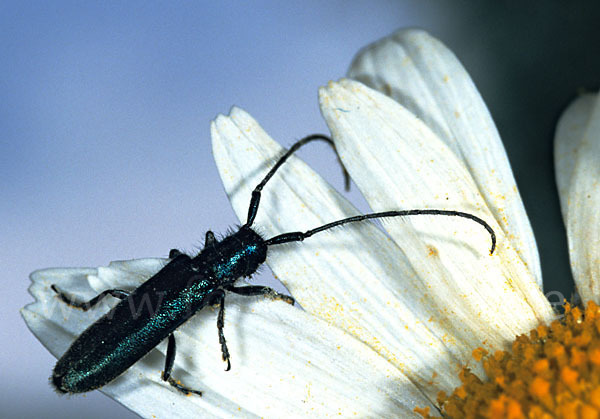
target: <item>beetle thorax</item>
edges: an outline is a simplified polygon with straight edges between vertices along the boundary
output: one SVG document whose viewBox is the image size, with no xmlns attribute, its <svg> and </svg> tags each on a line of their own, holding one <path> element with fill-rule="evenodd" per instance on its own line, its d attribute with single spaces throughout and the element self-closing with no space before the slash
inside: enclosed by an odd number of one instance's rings
<svg viewBox="0 0 600 419">
<path fill-rule="evenodd" d="M 266 258 L 267 247 L 263 238 L 257 233 L 249 227 L 244 227 L 220 241 L 208 246 L 202 253 L 206 257 L 207 267 L 212 270 L 215 279 L 222 281 L 234 280 L 243 277 L 247 277 L 253 274 Z"/>
</svg>

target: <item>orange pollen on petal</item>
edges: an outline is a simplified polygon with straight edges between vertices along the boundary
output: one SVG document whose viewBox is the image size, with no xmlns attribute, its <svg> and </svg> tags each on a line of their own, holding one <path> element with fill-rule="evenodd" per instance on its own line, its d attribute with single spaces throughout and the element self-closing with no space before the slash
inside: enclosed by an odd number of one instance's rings
<svg viewBox="0 0 600 419">
<path fill-rule="evenodd" d="M 589 302 L 585 308 L 574 307 L 566 303 L 564 316 L 548 325 L 541 325 L 527 334 L 517 337 L 508 350 L 498 350 L 490 353 L 482 348 L 473 349 L 472 356 L 474 360 L 481 363 L 486 376 L 483 380 L 464 366 L 458 377 L 462 384 L 451 393 L 439 392 L 437 402 L 440 415 L 451 418 L 573 418 L 600 419 L 600 307 L 593 302 Z M 427 418 L 434 417 L 429 410 L 422 408 L 414 411 Z M 467 360 L 466 364 L 474 362 Z"/>
<path fill-rule="evenodd" d="M 423 417 L 426 418 L 430 418 L 430 407 L 420 408 L 418 407 L 414 409 L 415 413 L 419 414 Z"/>
<path fill-rule="evenodd" d="M 489 352 L 482 348 L 478 348 L 474 350 L 473 350 L 472 354 L 473 358 L 477 361 L 481 361 L 482 358 L 488 354 L 488 353 Z"/>
</svg>

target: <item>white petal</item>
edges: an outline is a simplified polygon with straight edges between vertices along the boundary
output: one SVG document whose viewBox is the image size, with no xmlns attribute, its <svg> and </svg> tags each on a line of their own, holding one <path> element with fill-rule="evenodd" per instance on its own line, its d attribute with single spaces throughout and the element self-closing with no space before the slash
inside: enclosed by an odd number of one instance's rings
<svg viewBox="0 0 600 419">
<path fill-rule="evenodd" d="M 593 98 L 588 96 L 579 99 L 570 106 L 561 119 L 556 135 L 557 176 L 567 230 L 571 264 L 576 285 L 579 293 L 584 301 L 593 300 L 600 304 L 600 102 L 597 95 Z"/>
<path fill-rule="evenodd" d="M 420 307 L 421 296 L 428 291 L 419 281 L 413 280 L 410 286 L 400 285 L 399 278 L 417 278 L 399 249 L 378 229 L 369 223 L 348 226 L 318 234 L 297 245 L 274 246 L 270 248 L 267 261 L 277 278 L 283 282 L 304 309 L 353 334 L 376 350 L 387 359 L 422 384 L 430 382 L 435 374 L 444 386 L 430 390 L 430 398 L 435 399 L 437 391 L 457 385 L 456 358 L 443 344 L 443 338 L 447 333 L 447 323 L 434 322 L 425 328 L 421 319 L 438 318 L 440 307 Z M 355 209 L 317 174 L 297 158 L 291 157 L 263 189 L 260 207 L 254 226 L 267 237 L 290 231 L 306 230 L 358 213 Z M 213 151 L 222 179 L 235 211 L 241 220 L 245 219 L 252 189 L 259 183 L 275 160 L 283 151 L 248 114 L 239 109 L 233 109 L 230 117 L 219 116 L 212 125 Z"/>
<path fill-rule="evenodd" d="M 161 381 L 160 372 L 164 367 L 164 358 L 157 349 L 152 351 L 120 377 L 101 390 L 144 417 L 188 417 L 323 416 L 344 415 L 395 417 L 411 415 L 415 406 L 432 406 L 400 372 L 363 344 L 334 327 L 282 302 L 232 296 L 227 302 L 225 331 L 232 358 L 232 370 L 225 373 L 217 340 L 215 310 L 202 310 L 176 332 L 178 352 L 173 375 L 189 386 L 204 391 L 203 397 L 183 396 Z M 126 288 L 154 273 L 164 264 L 164 260 L 147 259 L 127 262 L 117 262 L 100 269 L 50 269 L 33 273 L 30 291 L 38 300 L 21 311 L 29 327 L 49 350 L 58 357 L 66 350 L 70 342 L 96 318 L 105 312 L 106 307 L 86 313 L 63 304 L 49 288 L 53 283 L 88 300 L 106 288 L 93 286 L 110 282 L 110 287 Z M 164 352 L 164 343 L 158 347 Z"/>
<path fill-rule="evenodd" d="M 569 191 L 574 170 L 577 153 L 581 145 L 590 117 L 593 108 L 596 102 L 597 94 L 586 94 L 579 97 L 569 105 L 562 115 L 558 123 L 555 138 L 555 163 L 556 177 L 563 217 L 565 221 L 568 219 L 567 214 Z"/>
<path fill-rule="evenodd" d="M 502 143 L 492 118 L 473 82 L 455 55 L 438 40 L 421 30 L 410 29 L 397 32 L 363 49 L 354 60 L 348 74 L 352 78 L 384 93 L 396 100 L 420 119 L 454 152 L 470 171 L 487 205 L 509 239 L 533 274 L 538 284 L 542 284 L 541 271 L 536 243 Z"/>
<path fill-rule="evenodd" d="M 463 211 L 476 215 L 489 222 L 498 234 L 498 251 L 489 257 L 489 235 L 478 223 L 458 217 L 415 217 L 387 221 L 383 224 L 408 257 L 421 278 L 429 284 L 433 301 L 440 305 L 461 306 L 464 319 L 457 317 L 456 321 L 475 329 L 482 324 L 488 331 L 494 327 L 494 338 L 508 343 L 513 337 L 553 318 L 553 313 L 546 299 L 496 223 L 467 170 L 443 142 L 420 121 L 395 101 L 357 82 L 344 80 L 321 89 L 321 109 L 332 133 L 344 164 L 369 203 L 376 210 L 433 208 Z"/>
<path fill-rule="evenodd" d="M 468 327 L 455 316 L 464 309 L 458 307 L 448 310 L 448 298 L 459 293 L 450 286 L 452 293 L 433 289 L 431 283 L 422 280 L 413 270 L 400 250 L 376 228 L 367 222 L 315 235 L 298 245 L 274 246 L 269 250 L 268 264 L 306 310 L 323 318 L 355 335 L 400 368 L 434 400 L 438 390 L 450 390 L 457 385 L 456 365 L 470 359 L 472 350 L 486 340 L 491 344 L 501 342 L 502 334 L 489 335 L 489 326 L 478 321 Z M 292 157 L 264 188 L 255 226 L 268 237 L 290 231 L 306 230 L 357 212 L 321 178 L 298 159 Z M 212 126 L 213 152 L 227 192 L 240 219 L 245 220 L 252 190 L 283 151 L 247 113 L 235 108 L 230 117 L 219 116 Z M 475 228 L 484 254 L 490 246 L 490 237 L 481 226 Z M 437 269 L 434 263 L 426 265 L 433 271 Z"/>
</svg>

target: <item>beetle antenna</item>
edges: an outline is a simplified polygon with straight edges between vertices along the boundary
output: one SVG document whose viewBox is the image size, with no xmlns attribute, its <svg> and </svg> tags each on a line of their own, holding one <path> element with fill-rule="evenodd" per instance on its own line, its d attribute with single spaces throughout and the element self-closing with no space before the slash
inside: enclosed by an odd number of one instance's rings
<svg viewBox="0 0 600 419">
<path fill-rule="evenodd" d="M 389 211 L 359 215 L 332 222 L 304 232 L 295 232 L 285 233 L 266 240 L 265 244 L 269 245 L 286 243 L 290 242 L 301 241 L 315 234 L 335 227 L 354 222 L 358 222 L 370 219 L 393 217 L 398 217 L 418 215 L 434 215 L 455 216 L 469 219 L 483 226 L 490 234 L 492 243 L 489 255 L 493 254 L 496 247 L 496 235 L 494 231 L 488 223 L 482 219 L 472 214 L 460 211 L 429 209 L 415 209 L 409 210 Z"/>
<path fill-rule="evenodd" d="M 345 190 L 348 191 L 350 187 L 350 177 L 340 158 L 334 143 L 331 138 L 322 134 L 313 134 L 302 139 L 293 144 L 286 152 L 275 164 L 260 183 L 253 190 L 248 212 L 248 217 L 245 226 L 250 227 L 253 223 L 256 216 L 259 205 L 262 189 L 275 173 L 285 162 L 289 157 L 301 147 L 306 144 L 316 140 L 321 140 L 327 142 L 334 150 L 343 173 L 344 179 Z"/>
</svg>

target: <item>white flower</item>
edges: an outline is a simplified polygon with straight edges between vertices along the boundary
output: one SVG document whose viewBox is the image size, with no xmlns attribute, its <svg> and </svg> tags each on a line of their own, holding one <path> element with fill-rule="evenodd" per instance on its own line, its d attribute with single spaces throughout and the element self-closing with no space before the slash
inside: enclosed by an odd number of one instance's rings
<svg viewBox="0 0 600 419">
<path fill-rule="evenodd" d="M 371 223 L 349 225 L 315 235 L 301 243 L 272 246 L 266 262 L 306 311 L 276 301 L 227 295 L 225 332 L 232 357 L 232 371 L 223 372 L 213 310 L 202 310 L 175 333 L 179 348 L 173 375 L 188 386 L 204 391 L 203 397 L 183 397 L 160 380 L 164 359 L 153 352 L 102 390 L 143 416 L 352 416 L 407 417 L 415 407 L 433 407 L 439 390 L 449 392 L 460 383 L 457 372 L 470 362 L 474 348 L 508 348 L 514 337 L 556 317 L 543 294 L 537 248 L 500 139 L 483 101 L 460 63 L 441 43 L 422 31 L 407 29 L 366 48 L 353 62 L 349 76 L 370 86 L 349 79 L 330 84 L 320 91 L 321 108 L 343 161 L 373 210 L 428 208 L 465 211 L 485 219 L 498 235 L 498 251 L 489 255 L 490 236 L 479 224 L 461 218 L 424 216 L 382 221 L 388 236 Z M 108 288 L 134 287 L 159 269 L 165 261 L 154 259 L 114 263 L 104 268 L 42 270 L 33 274 L 31 292 L 38 301 L 22 310 L 30 328 L 53 354 L 60 357 L 74 338 L 91 322 L 89 315 L 65 307 L 49 288 L 52 283 L 87 299 Z M 288 231 L 302 231 L 357 213 L 356 209 L 304 163 L 295 157 L 290 159 L 265 187 L 255 225 L 266 238 Z M 234 107 L 229 116 L 219 116 L 211 126 L 214 155 L 226 189 L 237 215 L 245 223 L 251 191 L 283 150 L 246 112 Z M 484 374 L 478 365 L 471 365 L 476 372 Z"/>
</svg>

